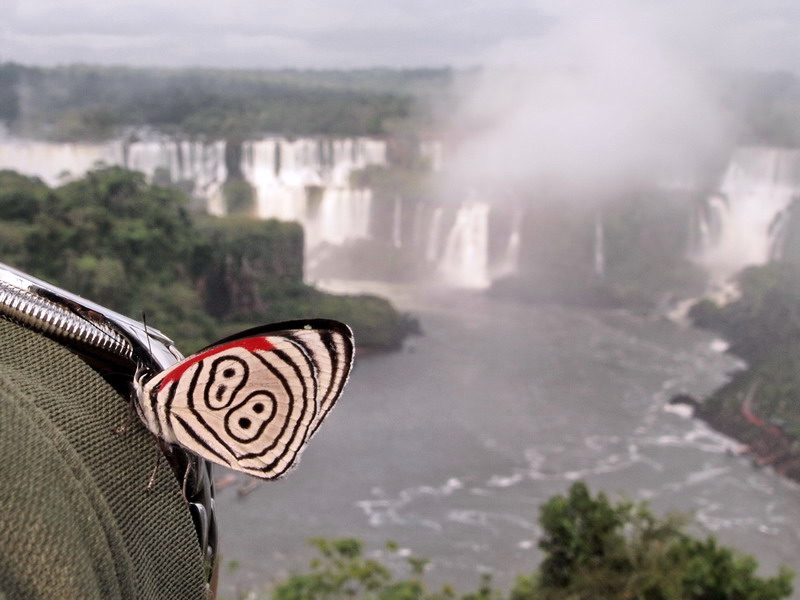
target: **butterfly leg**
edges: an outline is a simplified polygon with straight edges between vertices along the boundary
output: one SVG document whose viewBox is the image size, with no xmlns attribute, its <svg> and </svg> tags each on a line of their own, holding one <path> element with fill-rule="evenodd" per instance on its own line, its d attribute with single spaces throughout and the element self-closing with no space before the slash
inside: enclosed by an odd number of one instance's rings
<svg viewBox="0 0 800 600">
<path fill-rule="evenodd" d="M 150 491 L 155 483 L 155 479 L 161 460 L 162 454 L 159 450 L 157 453 L 156 462 L 152 473 L 149 479 L 146 490 Z"/>
<path fill-rule="evenodd" d="M 132 405 L 130 405 L 130 409 L 128 412 L 128 416 L 125 422 L 114 429 L 115 434 L 120 435 L 128 432 L 134 429 L 135 426 L 139 419 Z"/>
<path fill-rule="evenodd" d="M 194 460 L 189 460 L 186 465 L 183 478 L 182 491 L 184 499 L 188 499 L 187 492 L 191 474 L 194 468 Z"/>
<path fill-rule="evenodd" d="M 227 474 L 222 477 L 218 478 L 214 481 L 214 485 L 217 490 L 221 490 L 232 485 L 236 483 L 237 480 L 237 476 L 233 474 Z"/>
<path fill-rule="evenodd" d="M 114 433 L 120 435 L 126 433 L 132 429 L 132 422 L 128 422 L 119 426 L 114 429 Z"/>
<path fill-rule="evenodd" d="M 241 498 L 249 494 L 257 488 L 262 482 L 261 480 L 257 479 L 252 479 L 247 483 L 236 491 Z"/>
</svg>

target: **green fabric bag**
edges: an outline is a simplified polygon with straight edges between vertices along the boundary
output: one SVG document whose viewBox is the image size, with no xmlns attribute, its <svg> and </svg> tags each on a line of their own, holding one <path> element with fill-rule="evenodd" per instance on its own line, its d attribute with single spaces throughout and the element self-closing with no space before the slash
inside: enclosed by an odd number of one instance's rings
<svg viewBox="0 0 800 600">
<path fill-rule="evenodd" d="M 203 560 L 189 511 L 173 472 L 162 458 L 151 490 L 146 489 L 160 452 L 154 438 L 146 431 L 124 399 L 79 358 L 55 342 L 9 322 L 0 319 L 0 533 L 0 600 L 129 599 L 199 600 L 207 597 Z"/>
</svg>

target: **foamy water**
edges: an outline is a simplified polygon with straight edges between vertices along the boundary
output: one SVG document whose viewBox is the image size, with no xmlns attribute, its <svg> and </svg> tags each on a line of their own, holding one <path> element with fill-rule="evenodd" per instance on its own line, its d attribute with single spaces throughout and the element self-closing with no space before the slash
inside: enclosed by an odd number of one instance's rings
<svg viewBox="0 0 800 600">
<path fill-rule="evenodd" d="M 303 568 L 311 554 L 304 541 L 311 536 L 354 536 L 364 539 L 377 557 L 386 540 L 396 540 L 405 551 L 434 559 L 428 575 L 433 583 L 450 582 L 465 590 L 475 585 L 481 572 L 490 572 L 500 586 L 508 587 L 516 574 L 533 571 L 541 557 L 536 545 L 539 536 L 538 507 L 552 495 L 565 492 L 573 481 L 585 479 L 593 490 L 605 489 L 611 496 L 649 501 L 656 512 L 679 511 L 692 515 L 691 527 L 697 534 L 714 533 L 721 541 L 756 555 L 766 573 L 773 574 L 781 562 L 797 568 L 800 549 L 800 488 L 766 471 L 754 470 L 747 457 L 737 454 L 740 445 L 691 418 L 686 409 L 666 404 L 677 393 L 703 395 L 722 383 L 737 363 L 712 345 L 713 337 L 666 321 L 649 321 L 619 312 L 575 311 L 557 307 L 533 307 L 483 298 L 479 295 L 434 293 L 424 296 L 406 289 L 396 296 L 402 308 L 414 309 L 426 331 L 403 352 L 358 358 L 352 379 L 339 405 L 310 446 L 298 470 L 283 482 L 264 485 L 241 501 L 230 487 L 218 495 L 223 556 L 243 564 L 235 576 L 222 578 L 222 590 L 251 586 Z"/>
</svg>

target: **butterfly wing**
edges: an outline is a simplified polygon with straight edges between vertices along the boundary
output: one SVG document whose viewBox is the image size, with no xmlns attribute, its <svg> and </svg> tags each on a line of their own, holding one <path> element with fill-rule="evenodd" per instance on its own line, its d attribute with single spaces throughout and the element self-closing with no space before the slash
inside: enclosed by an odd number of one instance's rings
<svg viewBox="0 0 800 600">
<path fill-rule="evenodd" d="M 346 325 L 329 319 L 289 322 L 252 329 L 224 339 L 170 367 L 140 387 L 138 410 L 147 426 L 166 441 L 176 443 L 209 460 L 264 479 L 275 479 L 285 474 L 296 462 L 303 448 L 340 396 L 351 370 L 354 351 L 352 333 Z"/>
</svg>

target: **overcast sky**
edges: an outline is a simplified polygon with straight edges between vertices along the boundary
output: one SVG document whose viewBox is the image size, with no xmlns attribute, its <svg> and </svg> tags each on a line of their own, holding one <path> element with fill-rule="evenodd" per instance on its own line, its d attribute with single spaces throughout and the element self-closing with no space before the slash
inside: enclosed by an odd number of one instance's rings
<svg viewBox="0 0 800 600">
<path fill-rule="evenodd" d="M 375 2 L 355 0 L 0 0 L 0 60 L 45 65 L 76 63 L 253 68 L 352 68 L 378 66 L 400 67 L 473 65 L 508 55 L 508 48 L 530 47 L 531 42 L 557 34 L 588 7 L 603 6 L 610 17 L 624 19 L 630 11 L 646 11 L 666 43 L 706 64 L 800 71 L 800 2 L 796 0 L 390 0 Z"/>
</svg>

